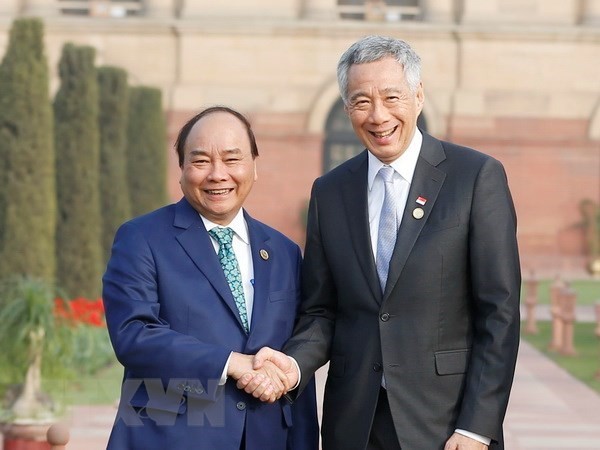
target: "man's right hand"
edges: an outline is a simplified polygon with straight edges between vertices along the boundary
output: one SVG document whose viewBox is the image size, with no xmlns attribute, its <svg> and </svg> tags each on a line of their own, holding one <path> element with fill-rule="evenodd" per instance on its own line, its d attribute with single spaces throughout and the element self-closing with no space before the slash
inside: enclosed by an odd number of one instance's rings
<svg viewBox="0 0 600 450">
<path fill-rule="evenodd" d="M 255 370 L 253 367 L 253 356 L 239 353 L 233 351 L 228 367 L 227 375 L 237 380 L 237 387 L 254 396 L 262 401 L 271 403 L 277 400 L 288 391 L 291 386 L 285 373 L 274 364 L 268 361 L 260 368 Z"/>
<path fill-rule="evenodd" d="M 253 363 L 253 370 L 268 370 L 273 365 L 286 376 L 287 383 L 286 383 L 287 388 L 284 394 L 290 389 L 295 387 L 298 383 L 300 375 L 297 366 L 291 357 L 268 347 L 264 347 L 254 356 Z M 244 377 L 238 381 L 238 388 L 243 389 L 248 393 L 252 392 L 260 386 L 259 380 L 253 378 L 249 378 Z"/>
</svg>

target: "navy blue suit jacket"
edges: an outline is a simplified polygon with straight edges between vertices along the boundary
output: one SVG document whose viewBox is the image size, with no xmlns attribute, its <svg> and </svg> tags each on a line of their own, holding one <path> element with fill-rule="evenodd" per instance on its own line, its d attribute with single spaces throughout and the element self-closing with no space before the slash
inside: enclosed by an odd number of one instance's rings
<svg viewBox="0 0 600 450">
<path fill-rule="evenodd" d="M 232 379 L 219 387 L 219 380 L 230 352 L 253 354 L 265 345 L 279 350 L 291 335 L 300 299 L 300 274 L 301 252 L 297 245 L 275 230 L 253 219 L 246 213 L 254 270 L 254 302 L 250 333 L 244 331 L 230 290 L 208 234 L 199 215 L 186 200 L 176 203 L 125 223 L 116 234 L 111 256 L 103 281 L 103 295 L 109 332 L 116 355 L 125 368 L 120 407 L 108 445 L 108 449 L 209 449 L 238 450 L 245 429 L 246 449 L 318 449 L 318 429 L 314 381 L 310 381 L 309 388 L 293 406 L 282 400 L 273 404 L 266 404 L 237 389 Z"/>
</svg>

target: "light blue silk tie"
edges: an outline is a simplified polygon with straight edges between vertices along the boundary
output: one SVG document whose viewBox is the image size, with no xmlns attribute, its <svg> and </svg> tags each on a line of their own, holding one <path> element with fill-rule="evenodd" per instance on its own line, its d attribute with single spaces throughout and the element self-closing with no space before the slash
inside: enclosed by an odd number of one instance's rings
<svg viewBox="0 0 600 450">
<path fill-rule="evenodd" d="M 232 293 L 243 325 L 246 332 L 249 333 L 249 326 L 241 275 L 238 263 L 232 245 L 233 230 L 227 226 L 227 228 L 215 227 L 209 231 L 209 234 L 216 239 L 219 245 L 218 256 L 226 278 Z"/>
<path fill-rule="evenodd" d="M 385 192 L 384 199 L 381 211 L 378 232 L 377 245 L 376 266 L 382 291 L 385 292 L 385 288 L 388 276 L 389 266 L 396 241 L 398 226 L 397 214 L 398 192 L 395 192 L 393 180 L 394 170 L 391 166 L 384 166 L 379 170 L 378 175 L 384 180 Z"/>
</svg>

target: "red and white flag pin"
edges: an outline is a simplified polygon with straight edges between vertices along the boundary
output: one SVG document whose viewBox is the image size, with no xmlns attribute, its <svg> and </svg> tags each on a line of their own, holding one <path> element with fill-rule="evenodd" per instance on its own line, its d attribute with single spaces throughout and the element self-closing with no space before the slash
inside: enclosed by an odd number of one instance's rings
<svg viewBox="0 0 600 450">
<path fill-rule="evenodd" d="M 416 203 L 417 203 L 422 206 L 426 204 L 427 200 L 427 199 L 421 196 L 420 196 L 416 199 Z"/>
</svg>

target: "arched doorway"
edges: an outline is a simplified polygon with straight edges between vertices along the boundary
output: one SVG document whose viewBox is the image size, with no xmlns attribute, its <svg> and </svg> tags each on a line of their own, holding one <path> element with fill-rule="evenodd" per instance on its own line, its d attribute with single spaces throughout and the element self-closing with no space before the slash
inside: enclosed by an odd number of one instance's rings
<svg viewBox="0 0 600 450">
<path fill-rule="evenodd" d="M 325 137 L 323 157 L 323 173 L 325 173 L 364 150 L 364 147 L 355 134 L 349 119 L 344 109 L 343 102 L 340 97 L 331 109 L 326 121 L 325 132 Z M 422 131 L 427 131 L 427 123 L 424 114 L 421 113 L 417 121 L 417 125 Z"/>
</svg>

